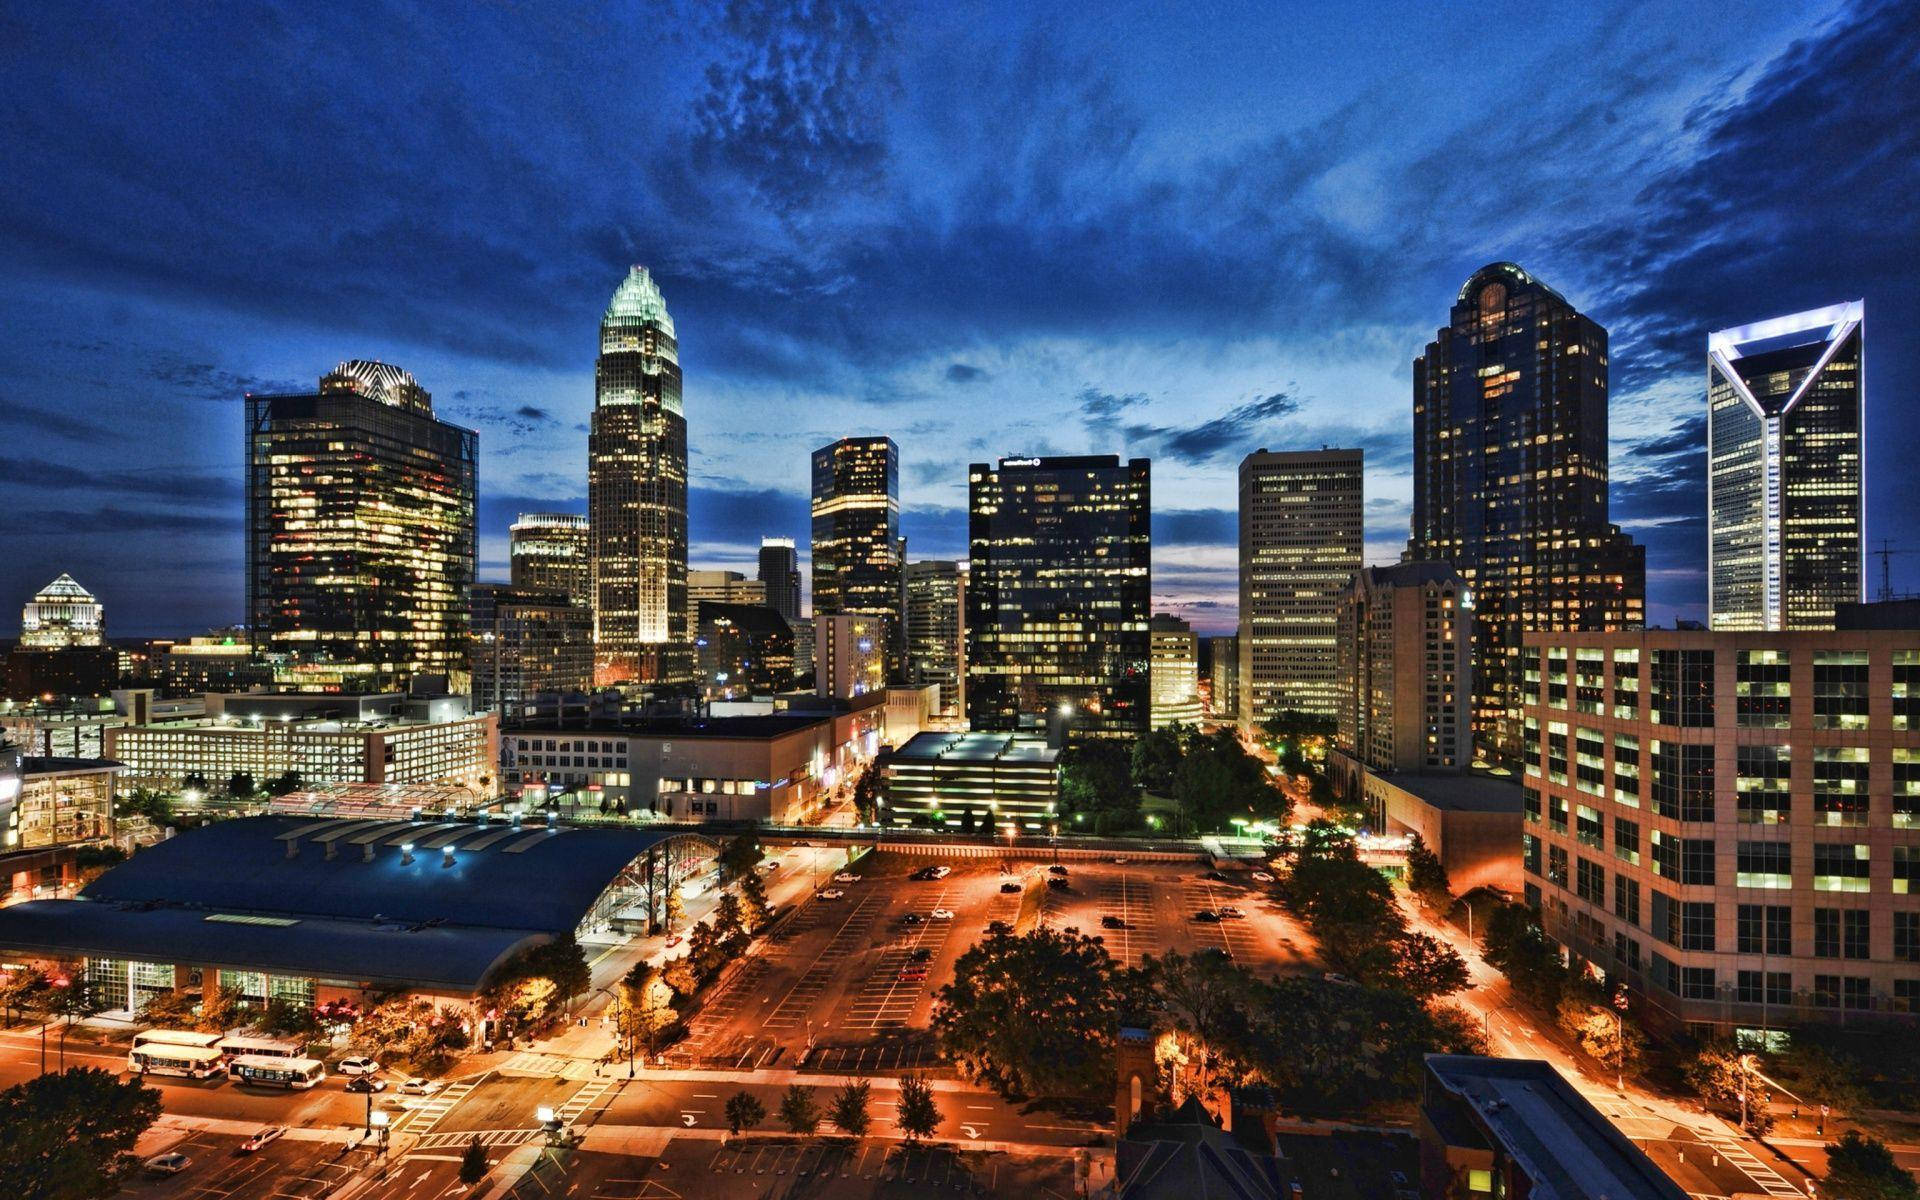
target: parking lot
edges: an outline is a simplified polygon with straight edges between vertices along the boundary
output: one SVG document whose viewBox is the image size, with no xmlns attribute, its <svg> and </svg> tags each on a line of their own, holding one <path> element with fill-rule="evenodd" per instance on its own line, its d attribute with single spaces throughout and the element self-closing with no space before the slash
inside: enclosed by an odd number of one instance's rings
<svg viewBox="0 0 1920 1200">
<path fill-rule="evenodd" d="M 341 1142 L 282 1139 L 248 1155 L 237 1153 L 243 1137 L 193 1131 L 165 1148 L 168 1153 L 186 1154 L 191 1164 L 177 1174 L 161 1176 L 138 1170 L 125 1182 L 123 1194 L 153 1200 L 251 1200 L 257 1197 L 307 1200 L 329 1194 L 365 1163 L 364 1152 L 342 1152 Z"/>
<path fill-rule="evenodd" d="M 998 858 L 946 859 L 877 853 L 852 866 L 857 882 L 822 882 L 841 897 L 814 899 L 710 996 L 672 1058 L 679 1063 L 740 1069 L 782 1066 L 855 1073 L 927 1069 L 936 1063 L 927 1029 L 936 991 L 951 979 L 954 963 L 996 920 L 1023 931 L 1038 923 L 1101 936 L 1118 961 L 1136 965 L 1142 955 L 1214 946 L 1263 974 L 1313 970 L 1310 939 L 1243 870 L 1215 880 L 1201 864 L 1082 862 L 1065 863 L 1064 889 L 1047 886 L 1055 875 L 1046 863 L 1018 861 L 1009 875 Z M 1195 920 L 1196 912 L 1237 909 L 1243 916 L 1215 921 Z M 944 879 L 915 880 L 911 874 L 931 865 L 950 868 Z M 1103 927 L 1105 917 L 1117 918 L 1120 927 Z"/>
<path fill-rule="evenodd" d="M 922 1195 L 930 1191 L 952 1195 L 1040 1197 L 1076 1196 L 1073 1159 L 1059 1155 L 1019 1155 L 924 1146 L 911 1148 L 879 1140 L 823 1139 L 795 1140 L 747 1137 L 720 1144 L 704 1140 L 672 1139 L 658 1153 L 643 1156 L 589 1152 L 568 1152 L 544 1156 L 512 1192 L 516 1200 L 539 1200 L 562 1195 L 590 1200 L 650 1200 L 677 1197 L 687 1200 L 753 1195 L 811 1197 L 823 1200 Z"/>
</svg>

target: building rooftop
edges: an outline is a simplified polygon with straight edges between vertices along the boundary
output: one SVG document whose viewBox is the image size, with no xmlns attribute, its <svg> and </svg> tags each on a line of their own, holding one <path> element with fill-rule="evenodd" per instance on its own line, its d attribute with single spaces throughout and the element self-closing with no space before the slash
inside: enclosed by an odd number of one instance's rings
<svg viewBox="0 0 1920 1200">
<path fill-rule="evenodd" d="M 27 777 L 87 773 L 109 772 L 123 769 L 125 765 L 115 760 L 91 758 L 65 757 L 29 757 L 22 758 L 22 774 Z"/>
<path fill-rule="evenodd" d="M 783 710 L 765 714 L 709 717 L 679 716 L 606 716 L 563 722 L 533 718 L 512 721 L 503 730 L 503 735 L 521 737 L 549 734 L 605 733 L 638 736 L 767 740 L 832 722 L 834 711 Z"/>
<path fill-rule="evenodd" d="M 1425 1111 L 1443 1137 L 1461 1133 L 1460 1116 L 1497 1142 L 1532 1181 L 1531 1200 L 1686 1200 L 1686 1195 L 1563 1078 L 1551 1064 L 1535 1060 L 1502 1059 L 1465 1055 L 1429 1055 L 1426 1060 L 1428 1098 Z M 1434 1101 L 1451 1099 L 1456 1117 L 1446 1117 L 1447 1106 Z"/>
<path fill-rule="evenodd" d="M 1446 811 L 1472 812 L 1519 813 L 1522 807 L 1522 787 L 1519 776 L 1510 773 L 1497 775 L 1484 767 L 1455 774 L 1421 774 L 1409 772 L 1372 772 L 1375 776 L 1422 800 L 1434 808 Z"/>
<path fill-rule="evenodd" d="M 1057 761 L 1059 752 L 1039 739 L 1001 732 L 929 732 L 918 733 L 904 745 L 893 752 L 892 761 L 896 763 L 915 761 L 938 761 L 952 763 L 968 763 L 1051 764 Z"/>
</svg>

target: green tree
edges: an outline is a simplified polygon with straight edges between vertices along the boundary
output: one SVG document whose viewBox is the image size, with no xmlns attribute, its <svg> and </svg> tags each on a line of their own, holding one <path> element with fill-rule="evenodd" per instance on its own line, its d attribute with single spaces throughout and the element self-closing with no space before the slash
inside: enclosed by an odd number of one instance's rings
<svg viewBox="0 0 1920 1200">
<path fill-rule="evenodd" d="M 116 817 L 144 816 L 156 827 L 163 828 L 173 823 L 173 797 L 168 793 L 148 787 L 138 787 L 116 797 L 114 803 Z"/>
<path fill-rule="evenodd" d="M 586 991 L 591 982 L 591 971 L 582 949 L 570 931 L 551 941 L 525 952 L 517 968 L 510 968 L 509 973 L 518 972 L 521 978 L 543 978 L 553 985 L 557 1005 L 565 1005 Z"/>
<path fill-rule="evenodd" d="M 135 1082 L 122 1083 L 112 1073 L 92 1068 L 76 1068 L 39 1076 L 0 1092 L 0 1179 L 6 1180 L 8 1196 L 37 1200 L 91 1200 L 112 1195 L 137 1164 L 130 1150 L 161 1113 L 160 1093 Z"/>
<path fill-rule="evenodd" d="M 1091 1093 L 1109 1080 L 1118 1001 L 1113 961 L 1099 938 L 1042 927 L 1022 936 L 998 932 L 973 945 L 956 963 L 954 981 L 940 990 L 931 1024 L 946 1053 L 970 1079 L 990 1083 L 1004 1094 L 1061 1095 Z"/>
<path fill-rule="evenodd" d="M 22 968 L 17 970 L 0 971 L 0 1010 L 4 1011 L 7 1022 L 41 1011 L 45 993 L 51 986 L 51 981 L 45 972 L 36 968 Z"/>
<path fill-rule="evenodd" d="M 246 799 L 252 797 L 256 789 L 256 784 L 253 776 L 249 773 L 242 771 L 233 773 L 227 782 L 226 789 L 228 796 L 235 799 Z"/>
<path fill-rule="evenodd" d="M 259 1020 L 259 1028 L 267 1034 L 277 1036 L 311 1036 L 319 1031 L 319 1022 L 311 1005 L 283 997 L 273 997 L 268 1000 Z"/>
<path fill-rule="evenodd" d="M 267 791 L 275 797 L 282 796 L 301 790 L 302 784 L 301 777 L 297 772 L 289 770 L 269 781 Z"/>
<path fill-rule="evenodd" d="M 1174 950 L 1161 958 L 1146 955 L 1134 981 L 1145 994 L 1145 1002 L 1129 1001 L 1123 1011 L 1134 1012 L 1150 1007 L 1178 1041 L 1180 1053 L 1170 1065 L 1176 1095 L 1208 1091 L 1218 1080 L 1237 1085 L 1250 1077 L 1254 1066 L 1244 1058 L 1248 1044 L 1247 1011 L 1258 986 L 1251 974 L 1217 951 L 1203 950 L 1188 956 Z"/>
<path fill-rule="evenodd" d="M 1114 812 L 1131 813 L 1138 811 L 1139 791 L 1134 779 L 1132 753 L 1126 741 L 1107 738 L 1089 738 L 1063 752 L 1059 761 L 1062 808 L 1069 814 Z"/>
<path fill-rule="evenodd" d="M 754 873 L 749 873 L 740 880 L 738 887 L 740 902 L 740 919 L 747 933 L 753 934 L 762 928 L 772 915 L 762 880 Z"/>
<path fill-rule="evenodd" d="M 737 1135 L 745 1129 L 750 1129 L 761 1123 L 766 1117 L 766 1111 L 762 1102 L 753 1094 L 743 1089 L 732 1095 L 725 1103 L 724 1109 L 730 1133 Z"/>
<path fill-rule="evenodd" d="M 1796 1091 L 1807 1101 L 1845 1111 L 1859 1108 L 1866 1103 L 1867 1094 L 1859 1082 L 1867 1073 L 1863 1065 L 1852 1057 L 1839 1054 L 1802 1036 L 1796 1036 L 1779 1064 L 1781 1074 L 1793 1079 Z"/>
<path fill-rule="evenodd" d="M 1901 1166 L 1884 1143 L 1857 1130 L 1849 1129 L 1835 1143 L 1827 1143 L 1828 1169 L 1826 1184 L 1828 1193 L 1851 1200 L 1913 1200 L 1920 1197 L 1920 1186 L 1911 1173 Z"/>
<path fill-rule="evenodd" d="M 616 999 L 616 1028 L 622 1038 L 633 1046 L 652 1053 L 657 1038 L 679 1018 L 672 1006 L 673 990 L 661 969 L 645 960 L 637 963 L 622 979 Z"/>
<path fill-rule="evenodd" d="M 870 1126 L 869 1100 L 870 1096 L 870 1084 L 864 1081 L 856 1083 L 850 1081 L 835 1095 L 830 1114 L 832 1122 L 846 1134 L 855 1138 L 864 1137 Z"/>
<path fill-rule="evenodd" d="M 1771 1127 L 1771 1120 L 1762 1101 L 1767 1089 L 1757 1069 L 1755 1056 L 1743 1053 L 1730 1043 L 1713 1042 L 1705 1045 L 1683 1063 L 1681 1073 L 1683 1079 L 1708 1107 L 1729 1115 L 1737 1115 L 1743 1107 L 1742 1096 L 1746 1096 L 1747 1126 L 1756 1133 L 1763 1134 Z"/>
<path fill-rule="evenodd" d="M 899 1079 L 899 1094 L 896 1122 L 910 1147 L 919 1139 L 931 1137 L 938 1129 L 940 1116 L 930 1084 L 917 1077 L 909 1075 Z"/>
<path fill-rule="evenodd" d="M 729 840 L 722 848 L 717 860 L 722 885 L 728 884 L 753 873 L 753 869 L 762 859 L 761 849 L 756 839 L 749 834 L 741 834 Z"/>
<path fill-rule="evenodd" d="M 863 823 L 873 823 L 878 820 L 879 810 L 885 802 L 885 772 L 877 761 L 867 768 L 856 781 L 853 789 L 852 800 L 858 820 Z"/>
<path fill-rule="evenodd" d="M 810 1089 L 800 1084 L 796 1083 L 789 1086 L 783 1096 L 778 1114 L 780 1119 L 790 1132 L 797 1135 L 810 1135 L 815 1132 L 821 1119 L 821 1114 Z"/>
<path fill-rule="evenodd" d="M 1260 1064 L 1260 1073 L 1286 1108 L 1315 1113 L 1350 1112 L 1388 1101 L 1407 1101 L 1417 1096 L 1425 1053 L 1458 1052 L 1473 1047 L 1454 1022 L 1442 1022 L 1419 1001 L 1401 991 L 1331 982 L 1313 977 L 1294 977 L 1263 984 L 1251 1014 L 1248 1060 Z"/>
<path fill-rule="evenodd" d="M 458 1177 L 461 1182 L 471 1188 L 487 1176 L 490 1167 L 487 1154 L 479 1138 L 475 1136 L 468 1144 L 463 1152 L 458 1169 Z"/>
<path fill-rule="evenodd" d="M 192 1028 L 197 1026 L 202 994 L 189 988 L 152 994 L 142 1005 L 139 1014 L 144 1023 L 163 1028 Z"/>
<path fill-rule="evenodd" d="M 1452 947 L 1424 933 L 1405 931 L 1396 936 L 1392 943 L 1395 959 L 1390 978 L 1391 985 L 1424 1002 L 1455 994 L 1471 985 L 1467 964 Z"/>
<path fill-rule="evenodd" d="M 1443 863 L 1418 834 L 1413 834 L 1407 855 L 1407 882 L 1410 891 L 1422 908 L 1437 915 L 1444 916 L 1452 907 L 1451 883 Z"/>
<path fill-rule="evenodd" d="M 719 898 L 711 918 L 717 938 L 724 944 L 746 933 L 741 899 L 733 892 L 723 892 Z"/>
<path fill-rule="evenodd" d="M 1487 962 L 1503 972 L 1517 992 L 1550 1012 L 1556 1011 L 1569 977 L 1555 946 L 1545 935 L 1533 910 L 1523 904 L 1507 903 L 1493 908 L 1487 915 L 1482 934 L 1484 956 Z"/>
<path fill-rule="evenodd" d="M 1558 1026 L 1587 1054 L 1608 1069 L 1620 1074 L 1632 1073 L 1644 1057 L 1646 1046 L 1645 1038 L 1625 1016 L 1588 988 L 1570 989 L 1562 998 L 1557 1015 Z"/>
<path fill-rule="evenodd" d="M 1147 790 L 1159 795 L 1171 795 L 1175 773 L 1185 757 L 1179 729 L 1174 728 L 1152 730 L 1134 740 L 1130 754 L 1130 765 L 1134 780 Z"/>
</svg>

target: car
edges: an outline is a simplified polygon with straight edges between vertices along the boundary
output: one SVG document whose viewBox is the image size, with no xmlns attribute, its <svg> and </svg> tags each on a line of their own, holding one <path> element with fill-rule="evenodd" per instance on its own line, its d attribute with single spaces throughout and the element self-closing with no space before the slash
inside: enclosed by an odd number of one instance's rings
<svg viewBox="0 0 1920 1200">
<path fill-rule="evenodd" d="M 1217 870 L 1210 870 L 1202 877 L 1207 880 L 1217 882 L 1227 882 L 1228 878 L 1225 874 Z"/>
<path fill-rule="evenodd" d="M 1052 864 L 1047 869 L 1050 875 L 1065 876 L 1069 874 L 1068 868 L 1062 864 Z"/>
<path fill-rule="evenodd" d="M 778 870 L 781 866 L 781 860 L 767 860 L 763 865 L 767 871 L 771 871 Z"/>
<path fill-rule="evenodd" d="M 1275 882 L 1275 877 L 1270 873 L 1263 871 L 1256 871 L 1251 874 L 1251 878 L 1256 882 L 1264 884 L 1269 884 Z"/>
<path fill-rule="evenodd" d="M 337 1068 L 339 1073 L 348 1076 L 363 1076 L 377 1074 L 381 1069 L 381 1064 L 373 1058 L 365 1056 L 351 1056 L 341 1060 Z"/>
<path fill-rule="evenodd" d="M 917 947 L 911 951 L 909 958 L 910 962 L 921 963 L 928 961 L 932 957 L 932 952 L 931 948 L 925 947 Z"/>
<path fill-rule="evenodd" d="M 1056 890 L 1064 891 L 1071 890 L 1070 885 L 1067 879 L 1059 877 L 1051 877 L 1047 881 L 1049 887 Z"/>
<path fill-rule="evenodd" d="M 819 899 L 831 901 L 840 899 L 844 897 L 846 893 L 840 889 L 827 889 L 819 892 Z"/>
<path fill-rule="evenodd" d="M 929 915 L 933 920 L 952 920 L 955 914 L 950 910 L 943 908 L 934 908 Z"/>
<path fill-rule="evenodd" d="M 1235 906 L 1224 906 L 1218 910 L 1219 917 L 1223 919 L 1245 919 L 1245 914 Z"/>
<path fill-rule="evenodd" d="M 1103 928 L 1112 929 L 1127 929 L 1127 923 L 1123 918 L 1110 914 L 1102 916 L 1101 921 Z"/>
<path fill-rule="evenodd" d="M 1219 914 L 1212 910 L 1205 909 L 1197 911 L 1194 915 L 1192 919 L 1205 923 L 1218 923 L 1221 919 Z"/>
<path fill-rule="evenodd" d="M 238 1149 L 238 1153 L 249 1154 L 256 1152 L 272 1142 L 284 1136 L 287 1129 L 277 1126 L 268 1126 L 257 1131 L 243 1142 Z"/>
<path fill-rule="evenodd" d="M 994 920 L 989 922 L 985 929 L 988 934 L 1004 934 L 1011 933 L 1011 927 L 1007 922 L 999 920 Z"/>
<path fill-rule="evenodd" d="M 1011 894 L 1021 893 L 1024 889 L 1020 883 L 1011 881 L 1001 884 L 1000 889 L 1000 893 Z"/>
<path fill-rule="evenodd" d="M 943 879 L 951 874 L 952 867 L 944 865 L 939 865 L 931 868 L 928 878 L 934 880 Z"/>
<path fill-rule="evenodd" d="M 192 1164 L 192 1159 L 184 1153 L 170 1152 L 147 1159 L 143 1167 L 150 1173 L 162 1175 L 175 1175 L 187 1170 Z"/>
<path fill-rule="evenodd" d="M 909 912 L 902 917 L 902 924 L 912 926 L 922 923 L 924 919 L 917 913 Z"/>
<path fill-rule="evenodd" d="M 400 1085 L 399 1090 L 401 1094 L 408 1096 L 429 1096 L 441 1089 L 442 1084 L 438 1081 L 418 1077 L 410 1078 Z"/>
<path fill-rule="evenodd" d="M 684 936 L 677 934 L 673 934 L 668 936 L 663 944 L 664 948 L 670 950 L 680 945 L 684 940 Z"/>
<path fill-rule="evenodd" d="M 861 877 L 859 875 L 849 872 L 838 872 L 833 877 L 834 882 L 841 883 L 854 883 L 859 881 Z"/>
<path fill-rule="evenodd" d="M 1115 857 L 1110 861 L 1115 865 L 1128 865 L 1130 860 L 1125 857 Z"/>
<path fill-rule="evenodd" d="M 357 1094 L 371 1094 L 383 1091 L 388 1086 L 386 1082 L 370 1076 L 358 1076 L 348 1080 L 345 1086 L 347 1092 Z"/>
<path fill-rule="evenodd" d="M 928 970 L 924 967 L 908 967 L 902 969 L 898 976 L 899 980 L 903 982 L 922 982 L 928 978 Z"/>
</svg>

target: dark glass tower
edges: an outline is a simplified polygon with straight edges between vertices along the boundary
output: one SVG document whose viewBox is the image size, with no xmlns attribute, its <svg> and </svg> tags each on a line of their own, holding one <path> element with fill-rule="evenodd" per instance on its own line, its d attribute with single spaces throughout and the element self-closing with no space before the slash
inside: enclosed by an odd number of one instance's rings
<svg viewBox="0 0 1920 1200">
<path fill-rule="evenodd" d="M 814 615 L 857 614 L 882 618 L 886 623 L 888 679 L 902 679 L 904 667 L 903 575 L 899 534 L 898 448 L 888 437 L 845 438 L 812 452 L 811 533 L 812 606 Z"/>
<path fill-rule="evenodd" d="M 419 675 L 445 675 L 455 691 L 467 690 L 468 596 L 475 569 L 476 434 L 434 418 L 430 396 L 407 372 L 386 364 L 355 359 L 322 377 L 315 395 L 248 396 L 248 583 L 250 623 L 256 653 L 271 657 L 279 686 L 312 691 L 377 691 L 406 686 Z"/>
<path fill-rule="evenodd" d="M 801 583 L 794 541 L 790 538 L 763 537 L 759 553 L 757 578 L 764 585 L 767 606 L 772 608 L 790 623 L 801 615 Z"/>
<path fill-rule="evenodd" d="M 1086 456 L 1000 460 L 998 467 L 977 463 L 970 467 L 970 565 L 965 594 L 966 711 L 974 730 L 1003 730 L 1042 725 L 1051 717 L 1064 717 L 1070 736 L 1140 734 L 1149 728 L 1150 480 L 1148 459 Z"/>
<path fill-rule="evenodd" d="M 1521 749 L 1521 636 L 1524 632 L 1634 628 L 1644 623 L 1645 551 L 1608 521 L 1608 372 L 1606 331 L 1516 265 L 1502 262 L 1480 269 L 1461 288 L 1447 325 L 1414 363 L 1414 508 L 1410 558 L 1451 563 L 1469 587 L 1476 605 L 1472 723 L 1477 741 L 1505 757 Z"/>
<path fill-rule="evenodd" d="M 596 365 L 596 402 L 589 433 L 589 523 L 595 599 L 595 681 L 604 687 L 693 680 L 694 667 L 687 607 L 687 440 L 674 323 L 647 269 L 636 265 L 614 294 L 600 326 L 600 350 Z"/>
<path fill-rule="evenodd" d="M 1855 301 L 1709 334 L 1708 422 L 1711 627 L 1717 630 L 1833 629 L 1836 604 L 1861 600 L 1863 576 L 1864 421 L 1863 384 L 1864 302 Z"/>
</svg>

